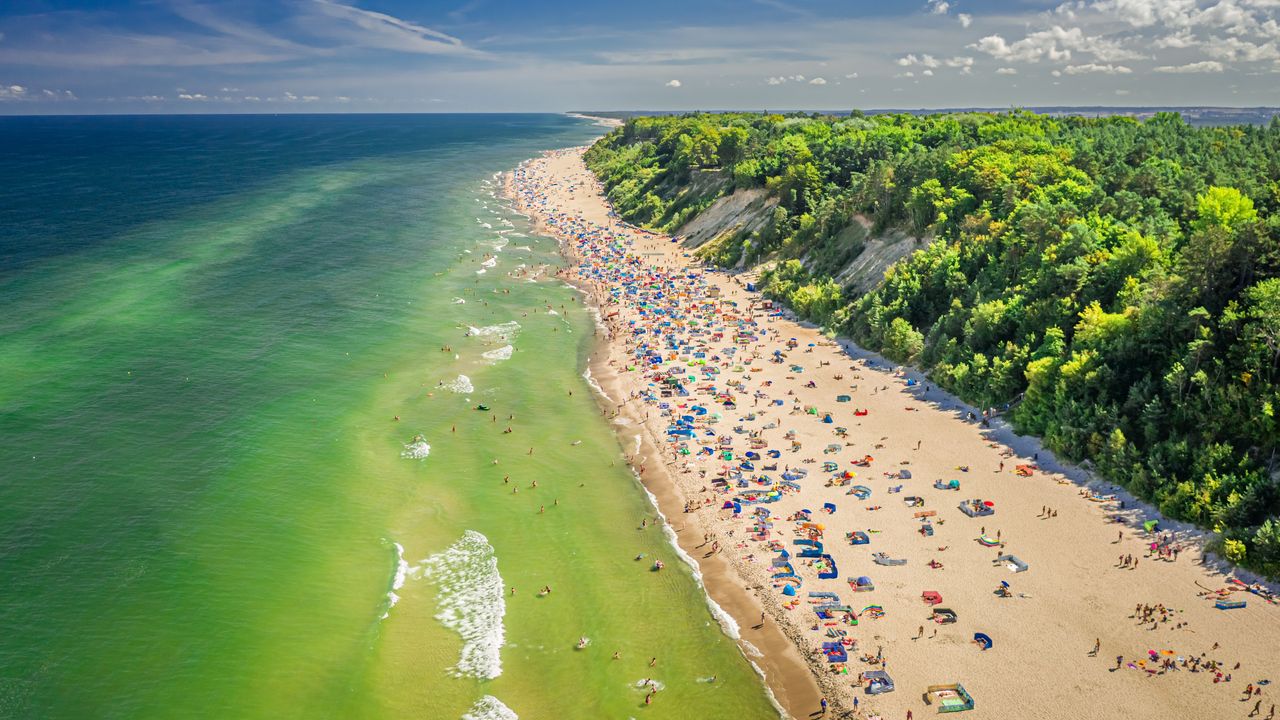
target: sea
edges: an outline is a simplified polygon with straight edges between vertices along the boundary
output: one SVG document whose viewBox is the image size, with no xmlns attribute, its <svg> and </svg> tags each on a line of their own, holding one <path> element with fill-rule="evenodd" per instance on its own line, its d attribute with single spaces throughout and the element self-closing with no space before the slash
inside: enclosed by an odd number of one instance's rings
<svg viewBox="0 0 1280 720">
<path fill-rule="evenodd" d="M 605 131 L 587 119 L 556 115 L 0 117 L 0 545 L 0 718 L 418 718 L 433 719 L 766 718 L 779 716 L 757 672 L 732 637 L 737 629 L 708 600 L 695 574 L 674 550 L 593 396 L 585 366 L 596 332 L 580 295 L 553 276 L 562 259 L 500 196 L 497 174 L 546 149 L 586 144 Z"/>
</svg>

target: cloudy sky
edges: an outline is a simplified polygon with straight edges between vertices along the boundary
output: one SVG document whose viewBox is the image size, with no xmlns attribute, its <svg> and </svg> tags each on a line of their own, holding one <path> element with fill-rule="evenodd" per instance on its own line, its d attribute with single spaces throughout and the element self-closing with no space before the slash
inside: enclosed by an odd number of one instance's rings
<svg viewBox="0 0 1280 720">
<path fill-rule="evenodd" d="M 3 0 L 0 4 L 0 113 L 391 111 L 557 111 L 572 109 L 848 108 L 1070 105 L 1280 105 L 1280 0 L 659 0 L 578 2 L 573 0 Z"/>
</svg>

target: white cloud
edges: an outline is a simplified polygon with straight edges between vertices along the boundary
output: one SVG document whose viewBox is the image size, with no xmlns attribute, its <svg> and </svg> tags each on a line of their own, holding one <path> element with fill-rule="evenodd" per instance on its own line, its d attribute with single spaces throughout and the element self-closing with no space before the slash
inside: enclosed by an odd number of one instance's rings
<svg viewBox="0 0 1280 720">
<path fill-rule="evenodd" d="M 1130 91 L 1125 89 L 1118 89 L 1114 91 L 1114 95 L 1121 96 L 1126 96 L 1130 94 Z"/>
<path fill-rule="evenodd" d="M 1073 52 L 1088 54 L 1105 62 L 1140 59 L 1146 56 L 1123 46 L 1124 40 L 1099 36 L 1087 36 L 1080 27 L 1067 28 L 1055 25 L 1048 29 L 1030 33 L 1020 40 L 1010 43 L 1001 35 L 995 34 L 983 37 L 977 42 L 966 46 L 1001 60 L 1019 62 L 1038 62 L 1042 59 L 1053 61 L 1069 61 Z"/>
<path fill-rule="evenodd" d="M 858 78 L 858 74 L 857 72 L 853 72 L 845 75 L 845 79 L 854 79 Z"/>
<path fill-rule="evenodd" d="M 1088 63 L 1088 64 L 1066 66 L 1063 70 L 1064 73 L 1069 75 L 1088 74 L 1128 74 L 1132 73 L 1131 68 L 1125 66 L 1119 65 Z"/>
<path fill-rule="evenodd" d="M 820 77 L 816 77 L 810 80 L 809 79 L 809 84 L 814 85 L 824 85 L 828 83 L 824 78 Z"/>
<path fill-rule="evenodd" d="M 191 101 L 205 101 L 209 99 L 206 95 L 198 93 L 181 93 L 177 96 L 180 100 Z"/>
<path fill-rule="evenodd" d="M 682 85 L 681 81 L 677 79 L 673 79 L 668 81 L 665 85 L 668 87 L 677 88 L 681 87 Z"/>
<path fill-rule="evenodd" d="M 786 83 L 787 79 L 784 77 L 770 77 L 766 79 L 766 83 L 770 85 L 780 85 Z"/>
<path fill-rule="evenodd" d="M 1153 47 L 1158 48 L 1166 48 L 1183 49 L 1197 46 L 1199 42 L 1192 34 L 1189 29 L 1183 28 L 1173 34 L 1157 38 L 1152 43 Z"/>
<path fill-rule="evenodd" d="M 995 70 L 996 74 L 1001 75 L 1017 75 L 1017 69 L 1010 67 L 1002 67 Z"/>
<path fill-rule="evenodd" d="M 1256 30 L 1258 23 L 1252 12 L 1237 5 L 1234 0 L 1222 0 L 1215 5 L 1193 14 L 1190 21 L 1193 25 L 1224 28 L 1229 34 L 1240 35 L 1250 33 Z"/>
<path fill-rule="evenodd" d="M 27 87 L 15 84 L 6 86 L 0 84 L 0 101 L 9 100 L 18 100 L 27 98 Z"/>
<path fill-rule="evenodd" d="M 1102 16 L 1101 19 L 1122 22 L 1136 28 L 1144 28 L 1159 24 L 1181 24 L 1196 8 L 1196 0 L 1101 0 L 1090 4 L 1085 2 L 1068 3 L 1060 7 L 1070 7 L 1064 14 L 1074 16 L 1076 10 Z"/>
<path fill-rule="evenodd" d="M 951 7 L 950 4 L 947 0 L 928 0 L 927 8 L 930 14 L 943 15 L 947 13 Z"/>
<path fill-rule="evenodd" d="M 957 18 L 963 28 L 968 28 L 971 24 L 973 19 L 972 15 L 964 13 L 958 13 Z"/>
<path fill-rule="evenodd" d="M 899 66 L 906 67 L 910 67 L 914 65 L 920 65 L 927 68 L 937 68 L 942 64 L 930 54 L 923 54 L 919 56 L 913 53 L 902 57 L 896 61 Z"/>
<path fill-rule="evenodd" d="M 1231 61 L 1251 62 L 1280 60 L 1280 53 L 1277 49 L 1275 42 L 1270 42 L 1259 44 L 1233 37 L 1223 39 L 1214 37 L 1209 43 L 1204 44 L 1204 52 L 1214 58 Z"/>
<path fill-rule="evenodd" d="M 1174 66 L 1166 65 L 1153 68 L 1154 72 L 1163 73 L 1183 74 L 1200 73 L 1220 73 L 1224 71 L 1225 67 L 1221 62 L 1215 61 L 1201 61 L 1182 65 Z"/>
<path fill-rule="evenodd" d="M 323 15 L 345 21 L 346 25 L 312 23 L 311 29 L 321 35 L 344 40 L 361 47 L 425 54 L 478 54 L 473 50 L 466 47 L 460 39 L 425 26 L 382 13 L 363 9 L 329 0 L 311 0 L 311 7 Z"/>
</svg>

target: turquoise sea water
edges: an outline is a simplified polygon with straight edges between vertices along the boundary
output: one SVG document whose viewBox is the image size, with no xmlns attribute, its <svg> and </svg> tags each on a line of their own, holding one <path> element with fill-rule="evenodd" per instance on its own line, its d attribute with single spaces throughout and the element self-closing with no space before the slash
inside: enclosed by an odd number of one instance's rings
<svg viewBox="0 0 1280 720">
<path fill-rule="evenodd" d="M 458 718 L 463 717 L 583 718 L 776 716 L 756 675 L 709 611 L 699 587 L 656 528 L 639 526 L 652 512 L 581 377 L 593 325 L 574 292 L 547 276 L 556 249 L 493 198 L 493 175 L 544 149 L 585 143 L 601 131 L 583 121 L 551 115 L 66 118 L 0 118 L 0 394 L 0 718 Z M 648 707 L 638 683 L 648 678 L 665 687 Z M 649 572 L 654 557 L 667 561 L 668 571 Z"/>
</svg>

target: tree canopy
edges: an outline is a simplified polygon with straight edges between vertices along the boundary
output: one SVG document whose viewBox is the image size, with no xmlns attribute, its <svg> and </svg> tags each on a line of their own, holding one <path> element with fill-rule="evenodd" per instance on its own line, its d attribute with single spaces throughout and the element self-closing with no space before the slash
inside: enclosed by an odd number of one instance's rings
<svg viewBox="0 0 1280 720">
<path fill-rule="evenodd" d="M 836 116 L 719 114 L 635 118 L 594 145 L 586 156 L 623 218 L 673 231 L 721 195 L 743 188 L 764 188 L 779 203 L 763 228 L 702 250 L 703 257 L 725 265 L 771 261 L 764 290 L 801 314 L 896 360 L 921 365 L 938 383 L 974 403 L 1006 409 L 1018 432 L 1041 435 L 1047 446 L 1070 459 L 1090 461 L 1096 471 L 1158 505 L 1163 513 L 1221 532 L 1223 552 L 1233 560 L 1276 577 L 1280 572 L 1280 214 L 1280 126 L 1192 127 L 1168 112 L 1142 123 L 1129 118 L 1046 117 L 1018 111 L 1006 113 L 900 114 Z M 859 295 L 834 279 L 862 250 L 861 221 L 874 233 L 897 230 L 917 238 L 915 251 L 892 266 L 874 289 Z"/>
</svg>

